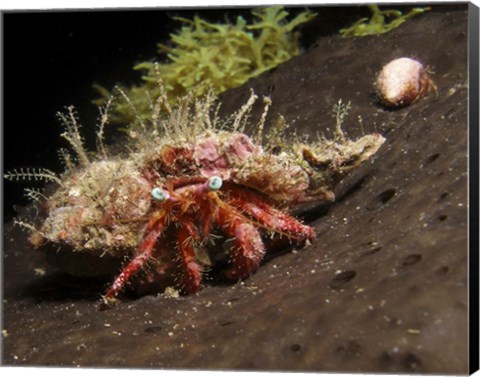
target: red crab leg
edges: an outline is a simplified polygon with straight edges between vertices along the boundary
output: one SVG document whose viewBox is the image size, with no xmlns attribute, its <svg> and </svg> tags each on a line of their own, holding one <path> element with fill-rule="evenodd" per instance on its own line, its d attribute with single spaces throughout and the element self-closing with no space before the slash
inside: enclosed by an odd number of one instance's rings
<svg viewBox="0 0 480 377">
<path fill-rule="evenodd" d="M 252 192 L 237 189 L 232 186 L 228 188 L 234 194 L 228 202 L 231 205 L 243 211 L 254 218 L 267 228 L 282 235 L 302 241 L 315 239 L 315 234 L 313 228 L 302 224 L 295 218 L 271 206 L 266 202 L 262 200 Z"/>
<path fill-rule="evenodd" d="M 194 293 L 200 290 L 200 286 L 202 277 L 200 267 L 196 261 L 196 256 L 192 244 L 192 242 L 195 237 L 195 233 L 194 226 L 188 222 L 184 222 L 182 227 L 177 232 L 178 249 L 182 263 L 183 271 L 182 277 L 183 281 L 183 287 L 187 293 Z"/>
<path fill-rule="evenodd" d="M 234 246 L 231 252 L 231 259 L 232 263 L 231 267 L 225 272 L 225 276 L 230 279 L 234 280 L 246 278 L 256 271 L 265 253 L 265 249 L 260 234 L 255 226 L 229 210 L 221 207 L 219 210 L 219 215 L 218 220 L 219 224 L 223 226 L 225 232 L 230 236 L 234 238 Z"/>
<path fill-rule="evenodd" d="M 146 264 L 151 257 L 157 239 L 164 229 L 165 223 L 165 217 L 163 217 L 158 221 L 152 222 L 148 227 L 142 240 L 138 247 L 137 255 L 124 267 L 121 272 L 116 278 L 103 298 L 103 304 L 107 306 L 114 301 L 116 296 L 123 288 L 130 278 L 132 276 L 141 268 Z"/>
</svg>

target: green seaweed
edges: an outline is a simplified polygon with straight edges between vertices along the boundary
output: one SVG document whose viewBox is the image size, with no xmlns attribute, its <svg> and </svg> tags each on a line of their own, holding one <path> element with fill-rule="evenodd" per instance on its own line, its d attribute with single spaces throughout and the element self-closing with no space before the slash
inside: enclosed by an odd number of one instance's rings
<svg viewBox="0 0 480 377">
<path fill-rule="evenodd" d="M 177 17 L 173 18 L 183 24 L 179 31 L 171 35 L 170 46 L 159 44 L 160 62 L 151 61 L 138 64 L 133 69 L 143 71 L 143 84 L 121 89 L 129 100 L 119 103 L 113 108 L 112 117 L 113 121 L 129 124 L 136 118 L 144 119 L 150 117 L 152 103 L 160 96 L 158 81 L 162 82 L 169 100 L 174 103 L 187 94 L 199 98 L 212 89 L 216 94 L 241 85 L 249 79 L 277 66 L 299 53 L 298 34 L 294 29 L 314 18 L 317 15 L 307 10 L 288 21 L 289 12 L 280 6 L 252 9 L 253 19 L 250 23 L 240 16 L 236 18 L 236 23 L 214 24 L 195 16 L 193 20 Z M 103 86 L 95 86 L 102 96 L 95 104 L 103 104 L 111 94 Z M 146 101 L 146 92 L 152 100 Z"/>
<path fill-rule="evenodd" d="M 388 32 L 396 28 L 415 15 L 430 10 L 430 7 L 420 8 L 413 8 L 408 13 L 403 15 L 401 11 L 395 10 L 380 10 L 377 5 L 369 5 L 368 7 L 372 13 L 371 19 L 366 18 L 362 18 L 354 23 L 352 26 L 340 30 L 339 32 L 344 38 L 383 34 Z M 386 19 L 391 21 L 387 23 Z"/>
</svg>

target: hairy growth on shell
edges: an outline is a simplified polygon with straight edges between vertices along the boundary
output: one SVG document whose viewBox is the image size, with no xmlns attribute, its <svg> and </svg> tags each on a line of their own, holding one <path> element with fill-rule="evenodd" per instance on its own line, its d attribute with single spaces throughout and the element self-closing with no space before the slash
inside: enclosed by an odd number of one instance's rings
<svg viewBox="0 0 480 377">
<path fill-rule="evenodd" d="M 5 178 L 51 178 L 59 183 L 58 189 L 44 201 L 49 214 L 41 225 L 35 226 L 23 221 L 18 223 L 32 231 L 31 241 L 37 248 L 46 242 L 67 245 L 76 250 L 99 256 L 106 253 L 118 258 L 135 248 L 153 208 L 152 190 L 157 187 L 168 187 L 170 181 L 184 177 L 217 177 L 263 195 L 272 205 L 287 210 L 300 203 L 321 200 L 334 201 L 333 188 L 343 175 L 372 156 L 385 141 L 380 134 L 366 135 L 357 140 L 349 140 L 341 130 L 341 124 L 349 106 L 339 102 L 336 108 L 336 134 L 333 140 L 321 138 L 310 144 L 298 137 L 284 136 L 288 127 L 282 116 L 266 131 L 267 116 L 271 102 L 269 98 L 263 98 L 263 112 L 250 135 L 246 135 L 247 128 L 252 129 L 249 117 L 259 97 L 252 92 L 247 102 L 228 118 L 220 118 L 218 114 L 219 106 L 214 95 L 210 94 L 201 99 L 184 96 L 176 108 L 170 107 L 163 89 L 159 84 L 160 95 L 151 104 L 151 117 L 147 120 L 137 116 L 138 127 L 128 135 L 128 156 L 113 156 L 103 142 L 104 129 L 109 120 L 109 109 L 112 99 L 102 108 L 97 133 L 97 155 L 93 158 L 85 151 L 77 117 L 72 107 L 67 108 L 67 113 L 58 115 L 66 129 L 62 135 L 71 145 L 74 154 L 62 150 L 61 154 L 67 170 L 59 177 L 46 170 L 13 172 Z M 120 89 L 118 95 L 128 102 L 128 98 Z M 30 193 L 37 198 L 41 196 Z"/>
</svg>

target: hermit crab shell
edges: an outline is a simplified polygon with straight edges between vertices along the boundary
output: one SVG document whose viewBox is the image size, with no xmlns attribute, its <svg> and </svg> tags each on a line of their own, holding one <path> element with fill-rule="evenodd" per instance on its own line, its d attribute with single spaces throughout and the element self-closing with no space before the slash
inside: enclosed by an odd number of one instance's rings
<svg viewBox="0 0 480 377">
<path fill-rule="evenodd" d="M 403 57 L 394 60 L 385 65 L 378 76 L 376 82 L 376 92 L 379 99 L 382 103 L 388 107 L 399 107 L 409 105 L 428 93 L 430 87 L 434 86 L 425 69 L 421 63 L 410 58 Z"/>
</svg>

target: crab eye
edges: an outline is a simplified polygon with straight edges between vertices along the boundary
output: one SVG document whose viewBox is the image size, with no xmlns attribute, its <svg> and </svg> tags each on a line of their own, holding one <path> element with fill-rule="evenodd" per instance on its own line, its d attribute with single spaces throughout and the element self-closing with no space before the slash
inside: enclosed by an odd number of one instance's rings
<svg viewBox="0 0 480 377">
<path fill-rule="evenodd" d="M 222 180 L 219 176 L 214 176 L 210 178 L 208 187 L 211 191 L 215 191 L 220 189 L 222 186 L 223 181 Z"/>
<path fill-rule="evenodd" d="M 165 191 L 158 187 L 156 187 L 152 189 L 151 194 L 154 200 L 162 202 L 169 198 L 169 196 L 168 192 Z"/>
</svg>

